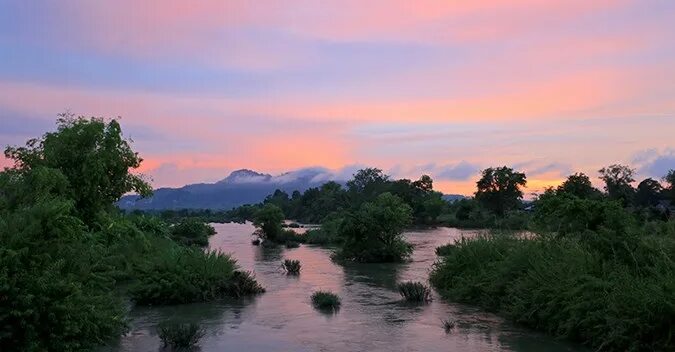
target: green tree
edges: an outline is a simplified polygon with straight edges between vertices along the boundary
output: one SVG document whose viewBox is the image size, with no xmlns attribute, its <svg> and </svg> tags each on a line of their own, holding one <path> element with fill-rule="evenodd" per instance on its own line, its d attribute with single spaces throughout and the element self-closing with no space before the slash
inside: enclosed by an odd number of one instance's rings
<svg viewBox="0 0 675 352">
<path fill-rule="evenodd" d="M 87 223 L 91 223 L 100 212 L 111 209 L 116 201 L 124 194 L 133 191 L 143 195 L 151 194 L 151 188 L 140 176 L 130 173 L 130 170 L 138 168 L 143 160 L 131 148 L 129 142 L 123 138 L 120 124 L 114 119 L 107 121 L 102 118 L 75 117 L 70 114 L 60 114 L 57 120 L 57 131 L 47 133 L 40 138 L 29 140 L 24 147 L 8 147 L 5 151 L 5 156 L 14 161 L 17 168 L 21 170 L 33 169 L 41 166 L 60 170 L 68 180 L 70 193 L 75 202 L 75 207 Z"/>
<path fill-rule="evenodd" d="M 259 233 L 263 238 L 275 243 L 282 233 L 283 230 L 282 225 L 284 218 L 284 214 L 280 207 L 273 204 L 266 204 L 255 213 L 253 224 L 260 230 Z"/>
<path fill-rule="evenodd" d="M 675 204 L 675 169 L 672 169 L 668 171 L 668 172 L 663 178 L 663 179 L 668 185 L 665 191 L 670 199 L 672 204 Z"/>
<path fill-rule="evenodd" d="M 648 178 L 639 183 L 635 196 L 635 201 L 637 205 L 646 207 L 650 206 L 654 206 L 658 203 L 661 198 L 661 195 L 663 191 L 663 187 L 658 181 Z"/>
<path fill-rule="evenodd" d="M 513 169 L 504 166 L 495 168 L 488 168 L 482 171 L 482 177 L 477 183 L 477 190 L 474 197 L 486 208 L 496 213 L 497 215 L 502 216 L 509 210 L 515 209 L 519 205 L 523 195 L 521 188 L 526 185 L 526 177 L 524 173 L 514 171 Z"/>
<path fill-rule="evenodd" d="M 593 187 L 591 182 L 588 176 L 583 173 L 576 173 L 569 176 L 562 184 L 557 187 L 557 192 L 575 196 L 580 198 L 585 199 L 591 198 L 599 196 L 600 192 L 595 188 Z"/>
<path fill-rule="evenodd" d="M 340 224 L 339 235 L 342 240 L 342 246 L 339 252 L 339 256 L 345 259 L 363 262 L 394 262 L 406 259 L 412 251 L 412 247 L 404 239 L 402 234 L 405 227 L 411 224 L 412 218 L 412 209 L 398 197 L 388 193 L 382 193 L 372 202 L 363 203 L 359 208 L 348 213 Z"/>
<path fill-rule="evenodd" d="M 629 205 L 633 199 L 635 191 L 631 184 L 635 181 L 634 176 L 635 170 L 627 166 L 618 164 L 613 164 L 599 170 L 600 178 L 605 184 L 604 188 L 609 198 L 614 200 L 618 200 L 625 206 Z"/>
<path fill-rule="evenodd" d="M 366 168 L 357 171 L 353 176 L 353 178 L 347 182 L 347 187 L 350 193 L 353 203 L 359 204 L 364 201 L 369 201 L 379 194 L 384 192 L 389 183 L 389 176 L 383 173 L 381 169 L 375 168 Z"/>
</svg>

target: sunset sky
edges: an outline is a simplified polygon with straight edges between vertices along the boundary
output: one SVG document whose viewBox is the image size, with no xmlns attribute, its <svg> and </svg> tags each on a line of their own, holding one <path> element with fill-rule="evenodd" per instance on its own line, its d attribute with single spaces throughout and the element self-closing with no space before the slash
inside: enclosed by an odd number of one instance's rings
<svg viewBox="0 0 675 352">
<path fill-rule="evenodd" d="M 0 145 L 20 144 L 53 128 L 56 114 L 68 110 L 78 115 L 120 117 L 125 132 L 145 160 L 141 171 L 152 177 L 154 187 L 218 181 L 234 169 L 247 168 L 274 174 L 309 167 L 323 166 L 339 174 L 363 165 L 379 167 L 395 177 L 417 177 L 424 172 L 432 175 L 439 190 L 449 193 L 471 194 L 480 168 L 507 164 L 528 173 L 528 193 L 556 183 L 573 171 L 582 171 L 596 178 L 598 168 L 611 163 L 627 163 L 639 170 L 639 177 L 659 177 L 675 165 L 675 0 L 612 1 L 570 0 L 476 1 L 349 1 L 119 1 L 46 1 L 0 0 Z M 0 167 L 10 163 L 0 158 Z"/>
</svg>

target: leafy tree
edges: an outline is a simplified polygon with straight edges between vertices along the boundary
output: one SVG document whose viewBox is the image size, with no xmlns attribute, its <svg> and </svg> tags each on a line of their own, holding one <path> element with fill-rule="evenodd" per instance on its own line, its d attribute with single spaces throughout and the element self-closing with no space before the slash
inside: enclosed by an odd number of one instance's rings
<svg viewBox="0 0 675 352">
<path fill-rule="evenodd" d="M 345 259 L 363 262 L 394 262 L 406 259 L 412 251 L 412 247 L 404 241 L 402 233 L 406 226 L 410 225 L 412 218 L 412 209 L 398 197 L 388 193 L 382 193 L 372 202 L 363 203 L 359 208 L 348 213 L 340 224 L 339 235 L 342 240 L 342 246 L 339 252 L 339 256 Z"/>
<path fill-rule="evenodd" d="M 662 185 L 658 181 L 648 178 L 639 183 L 635 196 L 635 200 L 637 205 L 646 207 L 651 206 L 655 206 L 660 201 L 663 190 Z"/>
<path fill-rule="evenodd" d="M 600 192 L 595 188 L 593 187 L 591 182 L 588 176 L 583 173 L 576 173 L 569 176 L 562 184 L 557 187 L 557 192 L 575 196 L 580 198 L 585 199 L 591 198 L 599 196 Z"/>
<path fill-rule="evenodd" d="M 351 180 L 347 182 L 347 186 L 352 198 L 352 202 L 359 204 L 364 201 L 368 201 L 385 191 L 389 181 L 389 176 L 383 173 L 381 169 L 375 168 L 365 168 L 357 171 Z"/>
<path fill-rule="evenodd" d="M 75 207 L 82 215 L 86 222 L 91 223 L 100 212 L 111 209 L 114 203 L 124 194 L 133 191 L 146 195 L 150 194 L 151 188 L 140 176 L 129 173 L 130 169 L 138 168 L 142 160 L 131 148 L 129 142 L 123 138 L 119 123 L 115 120 L 106 121 L 101 118 L 74 117 L 70 114 L 61 114 L 57 120 L 57 131 L 47 133 L 39 139 L 28 140 L 25 147 L 8 147 L 5 151 L 5 156 L 14 161 L 18 169 L 25 170 L 41 167 L 53 168 L 61 171 L 68 181 L 71 195 L 75 201 Z"/>
<path fill-rule="evenodd" d="M 273 204 L 266 204 L 255 213 L 253 224 L 259 228 L 261 237 L 276 243 L 277 238 L 281 236 L 283 228 L 282 227 L 282 223 L 284 219 L 284 214 L 280 207 Z"/>
<path fill-rule="evenodd" d="M 631 184 L 635 181 L 634 176 L 635 170 L 627 166 L 618 164 L 613 164 L 599 170 L 600 178 L 605 184 L 604 188 L 610 198 L 615 200 L 619 200 L 625 206 L 629 205 L 632 202 L 635 191 Z"/>
<path fill-rule="evenodd" d="M 515 209 L 519 205 L 523 195 L 521 188 L 526 185 L 526 177 L 524 173 L 517 172 L 510 168 L 505 166 L 496 168 L 488 168 L 482 171 L 482 177 L 477 183 L 477 190 L 475 197 L 483 206 L 501 216 L 502 216 L 509 210 Z"/>
<path fill-rule="evenodd" d="M 671 201 L 671 203 L 675 204 L 675 169 L 670 169 L 666 175 L 663 179 L 668 185 L 666 189 L 666 193 L 667 193 Z"/>
</svg>

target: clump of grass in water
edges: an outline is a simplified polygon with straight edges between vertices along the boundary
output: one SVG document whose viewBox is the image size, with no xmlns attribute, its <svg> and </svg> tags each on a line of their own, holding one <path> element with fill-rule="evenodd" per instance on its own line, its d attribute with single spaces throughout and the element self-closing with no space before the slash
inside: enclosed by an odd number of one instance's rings
<svg viewBox="0 0 675 352">
<path fill-rule="evenodd" d="M 301 268 L 301 264 L 299 260 L 296 260 L 286 259 L 282 262 L 281 267 L 285 270 L 287 274 L 292 275 L 298 275 L 300 272 Z"/>
<path fill-rule="evenodd" d="M 158 335 L 163 344 L 163 347 L 175 351 L 183 351 L 191 349 L 197 345 L 199 341 L 205 334 L 204 330 L 197 324 L 192 323 L 186 324 L 165 323 L 160 324 L 158 328 Z"/>
<path fill-rule="evenodd" d="M 431 301 L 431 291 L 429 287 L 420 282 L 414 282 L 410 281 L 398 284 L 398 288 L 399 292 L 404 299 L 409 302 L 426 302 Z"/>
<path fill-rule="evenodd" d="M 449 333 L 453 330 L 456 325 L 456 321 L 452 320 L 442 320 L 442 324 L 445 332 L 448 333 Z"/>
<path fill-rule="evenodd" d="M 341 305 L 341 299 L 335 294 L 331 292 L 327 291 L 317 291 L 312 294 L 311 299 L 312 303 L 315 308 L 323 310 L 330 310 L 335 311 L 339 309 Z"/>
</svg>

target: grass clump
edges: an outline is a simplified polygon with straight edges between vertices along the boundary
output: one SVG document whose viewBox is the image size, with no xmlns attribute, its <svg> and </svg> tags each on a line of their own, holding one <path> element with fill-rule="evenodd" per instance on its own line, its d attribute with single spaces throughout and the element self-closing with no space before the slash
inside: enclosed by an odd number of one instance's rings
<svg viewBox="0 0 675 352">
<path fill-rule="evenodd" d="M 327 291 L 317 291 L 312 294 L 311 299 L 313 306 L 318 309 L 325 310 L 329 310 L 336 311 L 340 308 L 341 304 L 341 300 L 339 296 L 331 292 Z"/>
<path fill-rule="evenodd" d="M 198 345 L 199 341 L 205 334 L 204 330 L 197 324 L 192 323 L 186 324 L 162 323 L 158 328 L 158 334 L 164 348 L 170 348 L 171 350 L 178 351 L 188 350 Z"/>
<path fill-rule="evenodd" d="M 398 284 L 398 290 L 400 294 L 406 301 L 411 302 L 428 302 L 432 299 L 431 295 L 431 291 L 429 287 L 420 282 L 415 282 L 409 281 Z"/>
<path fill-rule="evenodd" d="M 446 333 L 450 333 L 455 327 L 456 325 L 456 321 L 447 319 L 441 321 L 442 323 L 443 328 Z"/>
<path fill-rule="evenodd" d="M 282 264 L 282 268 L 285 270 L 287 274 L 292 275 L 298 275 L 300 272 L 301 268 L 301 264 L 299 260 L 295 260 L 285 259 L 283 263 Z"/>
<path fill-rule="evenodd" d="M 139 305 L 157 305 L 178 304 L 209 301 L 229 296 L 236 297 L 264 292 L 264 290 L 249 273 L 237 270 L 236 262 L 230 256 L 216 252 L 204 252 L 198 249 L 178 246 L 166 243 L 157 246 L 158 252 L 141 265 L 135 276 L 137 281 L 130 291 L 131 298 Z"/>
</svg>

